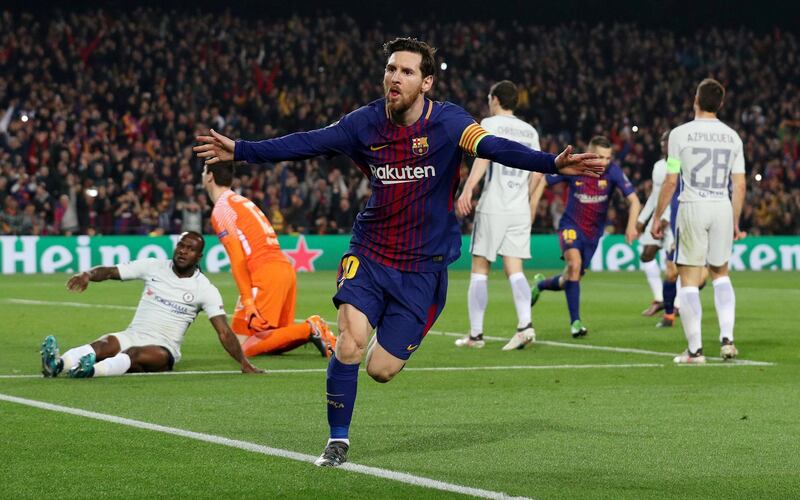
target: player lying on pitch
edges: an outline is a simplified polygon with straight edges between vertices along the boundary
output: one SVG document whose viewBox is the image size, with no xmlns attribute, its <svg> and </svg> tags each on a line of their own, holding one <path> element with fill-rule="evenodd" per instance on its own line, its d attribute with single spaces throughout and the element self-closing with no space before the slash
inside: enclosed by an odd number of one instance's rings
<svg viewBox="0 0 800 500">
<path fill-rule="evenodd" d="M 55 337 L 50 334 L 45 338 L 41 350 L 42 372 L 45 377 L 55 377 L 65 369 L 72 378 L 122 375 L 129 372 L 157 372 L 170 371 L 181 358 L 180 348 L 186 331 L 201 309 L 205 311 L 227 352 L 239 362 L 243 373 L 259 373 L 264 372 L 251 364 L 243 354 L 237 339 L 228 326 L 221 296 L 217 288 L 202 274 L 197 265 L 202 255 L 204 240 L 198 232 L 185 232 L 181 237 L 174 251 L 172 260 L 144 259 L 109 267 L 99 266 L 73 276 L 67 283 L 67 288 L 74 292 L 83 292 L 91 281 L 142 279 L 146 283 L 134 317 L 125 331 L 104 335 L 94 342 L 70 349 L 61 356 Z"/>
</svg>

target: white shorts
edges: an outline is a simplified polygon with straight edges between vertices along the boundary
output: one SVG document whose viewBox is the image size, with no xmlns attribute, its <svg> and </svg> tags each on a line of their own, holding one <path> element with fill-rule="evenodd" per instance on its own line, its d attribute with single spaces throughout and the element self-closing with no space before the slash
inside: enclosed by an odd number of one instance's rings
<svg viewBox="0 0 800 500">
<path fill-rule="evenodd" d="M 698 266 L 704 266 L 708 264 L 714 266 L 722 266 L 728 262 L 732 254 L 733 238 L 733 228 L 732 207 L 730 202 L 681 202 L 677 218 L 677 251 L 676 262 L 681 265 Z"/>
<path fill-rule="evenodd" d="M 472 255 L 481 256 L 493 263 L 499 255 L 524 259 L 531 259 L 530 245 L 531 229 L 530 216 L 514 216 L 487 214 L 477 212 L 475 216 L 470 251 Z"/>
<path fill-rule="evenodd" d="M 671 229 L 668 224 L 661 241 L 652 237 L 651 232 L 653 221 L 654 219 L 651 217 L 648 222 L 644 231 L 639 238 L 639 243 L 644 246 L 655 246 L 670 251 L 674 243 L 674 237 Z"/>
<path fill-rule="evenodd" d="M 103 336 L 98 340 L 103 340 L 112 335 L 118 339 L 120 346 L 120 352 L 123 352 L 132 347 L 139 347 L 153 345 L 165 348 L 172 356 L 174 363 L 178 363 L 181 358 L 180 346 L 176 346 L 165 337 L 146 334 L 126 330 L 126 331 L 110 333 Z"/>
</svg>

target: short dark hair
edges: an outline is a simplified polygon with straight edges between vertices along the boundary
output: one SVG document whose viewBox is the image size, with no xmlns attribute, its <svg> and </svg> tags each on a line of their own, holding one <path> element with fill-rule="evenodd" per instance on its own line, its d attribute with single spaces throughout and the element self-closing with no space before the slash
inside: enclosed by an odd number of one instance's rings
<svg viewBox="0 0 800 500">
<path fill-rule="evenodd" d="M 191 237 L 199 241 L 200 245 L 200 251 L 203 252 L 205 244 L 205 240 L 203 236 L 199 233 L 195 231 L 186 231 L 181 234 L 181 238 L 187 237 Z"/>
<path fill-rule="evenodd" d="M 206 169 L 213 177 L 214 182 L 219 186 L 230 187 L 232 184 L 234 173 L 234 162 L 230 161 L 220 162 L 210 165 L 206 165 Z"/>
<path fill-rule="evenodd" d="M 598 135 L 591 138 L 589 143 L 589 147 L 594 147 L 609 148 L 613 147 L 610 141 L 607 137 Z"/>
<path fill-rule="evenodd" d="M 514 111 L 516 109 L 518 98 L 518 93 L 516 85 L 512 82 L 508 80 L 504 80 L 494 84 L 490 90 L 490 96 L 497 97 L 500 105 L 503 109 Z"/>
<path fill-rule="evenodd" d="M 702 111 L 715 113 L 718 112 L 722 105 L 725 94 L 725 90 L 721 83 L 713 78 L 706 78 L 700 82 L 697 88 L 697 93 L 699 106 Z"/>
<path fill-rule="evenodd" d="M 420 65 L 423 78 L 434 75 L 436 67 L 435 62 L 435 54 L 437 49 L 415 38 L 407 37 L 400 37 L 387 42 L 383 45 L 383 49 L 385 56 L 389 57 L 393 52 L 404 51 L 420 54 L 422 58 Z"/>
</svg>

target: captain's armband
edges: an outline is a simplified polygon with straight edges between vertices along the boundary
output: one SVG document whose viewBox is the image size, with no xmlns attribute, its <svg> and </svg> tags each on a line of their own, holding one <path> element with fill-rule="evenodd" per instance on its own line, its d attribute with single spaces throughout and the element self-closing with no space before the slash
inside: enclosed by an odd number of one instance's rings
<svg viewBox="0 0 800 500">
<path fill-rule="evenodd" d="M 473 156 L 477 156 L 477 148 L 479 143 L 482 139 L 490 134 L 477 123 L 473 123 L 465 128 L 459 141 L 459 147 L 468 154 Z"/>
</svg>

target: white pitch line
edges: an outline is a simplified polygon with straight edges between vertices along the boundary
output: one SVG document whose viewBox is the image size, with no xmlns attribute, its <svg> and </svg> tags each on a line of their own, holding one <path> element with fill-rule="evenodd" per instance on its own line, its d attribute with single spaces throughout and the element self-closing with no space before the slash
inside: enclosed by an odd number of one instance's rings
<svg viewBox="0 0 800 500">
<path fill-rule="evenodd" d="M 668 357 L 674 357 L 675 353 L 662 352 L 633 348 L 616 347 L 560 342 L 556 341 L 536 340 L 536 344 L 546 345 L 565 348 L 591 350 Z M 72 307 L 93 307 L 114 309 L 135 310 L 136 308 L 131 306 L 91 304 L 76 302 L 43 301 L 9 298 L 5 302 L 26 305 L 56 305 Z M 728 365 L 774 366 L 773 362 L 769 362 L 738 359 L 726 361 Z M 465 333 L 430 330 L 429 334 L 457 337 L 463 337 Z M 485 340 L 502 341 L 508 341 L 508 338 L 483 335 Z M 719 357 L 706 356 L 708 360 L 724 361 Z M 336 323 L 328 321 L 329 325 Z M 295 321 L 304 321 L 302 318 Z"/>
<path fill-rule="evenodd" d="M 618 369 L 641 368 L 664 368 L 672 365 L 656 363 L 633 363 L 629 364 L 572 364 L 550 365 L 519 365 L 444 367 L 406 367 L 403 372 L 468 372 L 473 371 L 540 370 L 589 369 Z M 126 377 L 137 376 L 151 377 L 156 376 L 212 375 L 242 374 L 237 370 L 208 370 L 204 371 L 196 370 L 191 371 L 154 372 L 150 373 L 133 373 L 125 374 Z M 326 373 L 326 368 L 312 369 L 284 369 L 266 370 L 266 375 L 273 374 L 293 374 Z M 28 379 L 43 378 L 42 375 L 28 374 L 7 374 L 0 375 L 0 379 Z M 699 368 L 710 367 L 756 366 L 740 364 L 738 365 L 728 362 L 694 365 L 690 366 Z M 359 372 L 367 372 L 363 367 Z"/>
<path fill-rule="evenodd" d="M 600 369 L 651 368 L 660 368 L 667 365 L 651 363 L 638 363 L 634 364 L 582 364 L 542 365 L 519 365 L 444 367 L 405 367 L 403 372 L 447 372 L 470 371 L 534 370 L 563 369 Z M 241 374 L 239 370 L 209 370 L 207 371 L 182 371 L 139 373 L 130 373 L 125 376 L 169 376 L 194 375 Z M 327 368 L 314 368 L 310 369 L 282 369 L 266 370 L 266 374 L 325 373 Z M 42 375 L 24 374 L 11 374 L 9 375 L 0 375 L 0 379 L 12 379 L 43 378 Z M 367 372 L 363 367 L 359 372 Z"/>
<path fill-rule="evenodd" d="M 55 301 L 44 301 L 13 298 L 5 299 L 5 302 L 13 304 L 24 305 L 47 306 L 59 306 L 83 308 L 97 308 L 123 310 L 136 310 L 136 307 L 131 306 L 104 304 L 93 304 L 77 302 Z"/>
<path fill-rule="evenodd" d="M 214 435 L 195 432 L 107 414 L 100 413 L 13 396 L 0 393 L 0 400 L 50 411 L 68 414 L 145 430 L 163 433 L 276 457 L 308 463 L 313 463 L 318 457 L 292 451 Z M 511 497 L 505 493 L 469 487 L 396 471 L 347 462 L 340 467 L 341 469 L 416 486 L 484 498 L 498 499 L 519 498 L 526 497 Z"/>
<path fill-rule="evenodd" d="M 668 357 L 673 357 L 677 354 L 672 353 L 632 348 L 613 347 L 588 344 L 568 343 L 564 342 L 541 340 L 536 340 L 532 345 L 539 344 L 565 348 L 606 351 L 608 352 L 627 353 Z M 768 362 L 736 359 L 724 362 L 729 365 L 773 366 L 775 363 Z M 464 337 L 465 333 L 441 331 L 432 330 L 427 333 L 452 337 Z M 507 342 L 509 338 L 489 336 L 484 335 L 484 340 L 502 341 Z M 720 357 L 705 356 L 708 360 L 723 361 Z"/>
</svg>

